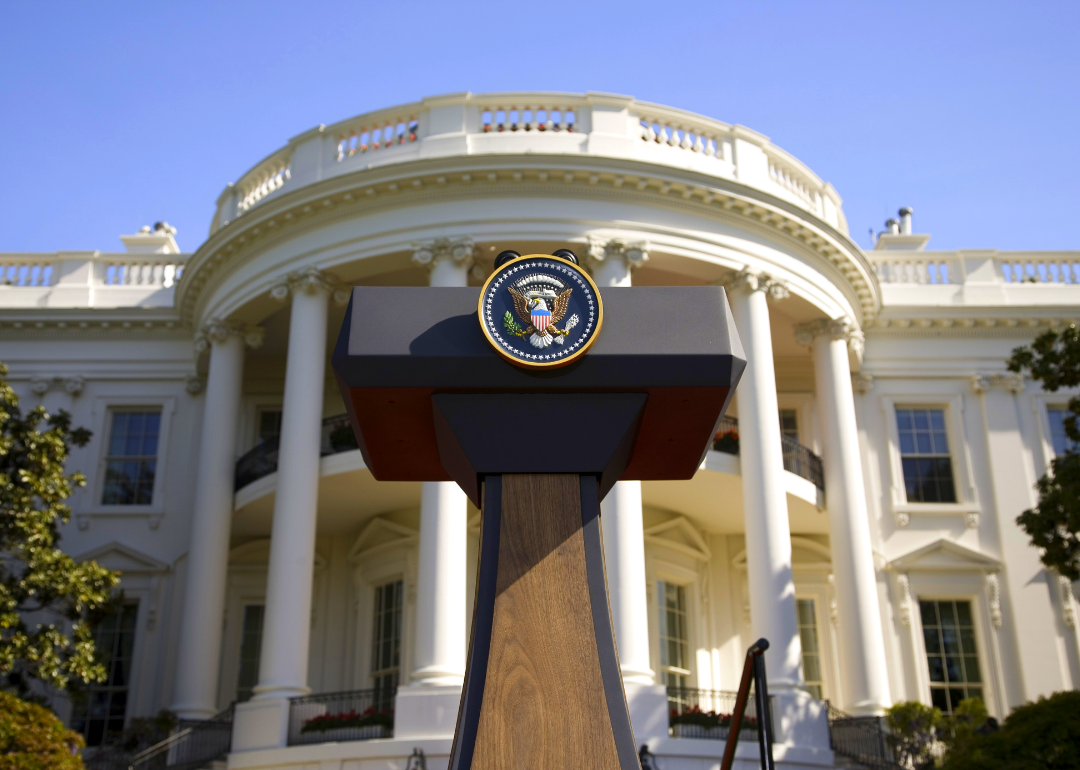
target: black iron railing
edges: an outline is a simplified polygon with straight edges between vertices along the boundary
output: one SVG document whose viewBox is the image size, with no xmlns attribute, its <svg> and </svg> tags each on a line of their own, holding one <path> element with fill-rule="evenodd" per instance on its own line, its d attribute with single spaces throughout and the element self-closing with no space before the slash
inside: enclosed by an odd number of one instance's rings
<svg viewBox="0 0 1080 770">
<path fill-rule="evenodd" d="M 692 688 L 668 687 L 669 732 L 672 737 L 727 740 L 729 734 L 738 693 L 731 691 L 716 691 Z M 746 704 L 738 740 L 757 741 L 757 719 L 751 712 L 753 704 Z"/>
<path fill-rule="evenodd" d="M 897 761 L 890 742 L 889 733 L 882 717 L 861 717 L 849 715 L 827 703 L 831 747 L 834 753 L 845 757 L 873 770 L 901 770 L 902 766 Z"/>
<path fill-rule="evenodd" d="M 395 692 L 389 689 L 371 689 L 313 695 L 290 699 L 288 745 L 367 740 L 393 737 L 394 700 Z"/>
<path fill-rule="evenodd" d="M 783 465 L 786 470 L 812 482 L 819 489 L 824 490 L 824 472 L 821 458 L 811 450 L 789 437 L 781 436 Z M 734 455 L 739 455 L 739 432 L 738 419 L 726 416 L 721 419 L 720 425 L 714 437 L 713 446 L 714 450 Z"/>
<path fill-rule="evenodd" d="M 265 476 L 276 472 L 278 465 L 278 438 L 262 440 L 258 445 L 240 457 L 236 463 L 234 488 L 237 490 Z M 325 418 L 322 422 L 320 450 L 321 457 L 356 449 L 358 445 L 346 413 Z"/>
<path fill-rule="evenodd" d="M 174 731 L 169 737 L 134 756 L 128 766 L 128 770 L 197 770 L 228 754 L 231 744 L 234 704 L 208 720 L 180 720 Z"/>
</svg>

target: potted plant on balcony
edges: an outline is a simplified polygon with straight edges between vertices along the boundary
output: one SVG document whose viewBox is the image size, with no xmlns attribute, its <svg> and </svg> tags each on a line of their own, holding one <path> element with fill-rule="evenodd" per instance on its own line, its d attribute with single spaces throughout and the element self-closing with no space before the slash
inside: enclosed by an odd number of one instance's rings
<svg viewBox="0 0 1080 770">
<path fill-rule="evenodd" d="M 728 454 L 739 455 L 739 434 L 736 428 L 722 428 L 714 435 L 713 449 Z"/>
<path fill-rule="evenodd" d="M 668 718 L 672 737 L 697 738 L 722 740 L 726 739 L 734 716 L 713 711 L 703 711 L 696 705 L 684 711 L 672 709 Z M 756 730 L 757 726 L 756 718 L 751 716 L 744 716 L 742 721 L 741 730 Z"/>
<path fill-rule="evenodd" d="M 354 709 L 348 712 L 330 713 L 320 715 L 304 721 L 300 734 L 318 734 L 323 742 L 367 740 L 371 739 L 391 737 L 393 726 L 393 711 L 377 711 L 373 706 L 359 712 Z"/>
</svg>

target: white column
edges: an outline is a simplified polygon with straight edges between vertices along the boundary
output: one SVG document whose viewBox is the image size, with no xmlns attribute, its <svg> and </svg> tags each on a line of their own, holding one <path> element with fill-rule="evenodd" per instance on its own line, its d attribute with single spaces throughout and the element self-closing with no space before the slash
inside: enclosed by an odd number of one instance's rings
<svg viewBox="0 0 1080 770">
<path fill-rule="evenodd" d="M 766 276 L 743 270 L 729 286 L 729 299 L 747 359 L 747 366 L 737 390 L 741 470 L 749 592 L 753 635 L 770 641 L 766 662 L 769 685 L 780 690 L 801 685 L 801 646 L 797 626 L 789 521 L 785 489 L 778 406 L 767 294 L 779 299 L 787 296 L 787 288 Z"/>
<path fill-rule="evenodd" d="M 319 472 L 322 408 L 326 374 L 327 322 L 329 296 L 335 289 L 333 278 L 313 269 L 291 277 L 271 292 L 276 299 L 292 296 L 275 502 L 274 507 L 258 685 L 254 689 L 254 701 L 283 699 L 308 694 L 307 680 Z"/>
<path fill-rule="evenodd" d="M 467 498 L 455 482 L 424 482 L 422 486 L 419 553 L 417 584 L 417 608 L 414 657 L 416 667 L 409 677 L 416 685 L 462 687 L 465 670 L 467 635 L 466 596 Z M 414 244 L 413 262 L 429 269 L 429 284 L 434 287 L 466 287 L 473 258 L 473 245 L 471 237 L 443 239 Z"/>
<path fill-rule="evenodd" d="M 641 481 L 618 481 L 601 504 L 603 541 L 612 621 L 624 683 L 655 685 L 655 672 L 651 669 L 641 487 Z M 632 271 L 648 259 L 648 243 L 590 237 L 587 259 L 594 280 L 602 291 L 608 287 L 629 287 L 632 282 Z"/>
<path fill-rule="evenodd" d="M 823 459 L 833 567 L 837 600 L 841 656 L 844 661 L 844 709 L 856 715 L 880 715 L 891 703 L 881 618 L 853 394 L 848 348 L 862 345 L 862 336 L 845 320 L 823 319 L 796 327 L 798 342 L 813 345 L 817 404 L 823 444 Z"/>
<path fill-rule="evenodd" d="M 210 348 L 210 352 L 189 547 L 179 636 L 177 674 L 172 710 L 185 719 L 210 718 L 217 710 L 217 689 L 225 599 L 236 455 L 236 443 L 241 395 L 245 339 L 255 347 L 262 341 L 261 329 L 216 320 L 204 327 L 197 341 L 197 349 Z"/>
<path fill-rule="evenodd" d="M 416 667 L 410 679 L 418 685 L 462 687 L 465 671 L 466 649 L 466 577 L 467 519 L 466 498 L 458 486 L 451 482 L 427 482 L 422 485 L 417 594 L 416 632 L 414 656 Z"/>
<path fill-rule="evenodd" d="M 619 481 L 601 503 L 601 521 L 611 615 L 624 683 L 655 684 L 655 674 L 651 667 L 650 655 L 646 573 L 645 568 L 641 481 Z"/>
</svg>

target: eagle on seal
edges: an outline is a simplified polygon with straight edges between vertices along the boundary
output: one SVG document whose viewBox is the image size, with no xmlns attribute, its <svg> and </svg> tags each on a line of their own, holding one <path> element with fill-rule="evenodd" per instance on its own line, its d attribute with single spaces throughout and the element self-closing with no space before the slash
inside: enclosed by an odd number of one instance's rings
<svg viewBox="0 0 1080 770">
<path fill-rule="evenodd" d="M 538 292 L 529 292 L 530 296 L 521 293 L 513 286 L 508 287 L 512 296 L 516 313 L 525 325 L 519 336 L 527 336 L 533 346 L 543 349 L 555 342 L 562 344 L 569 331 L 577 322 L 576 314 L 569 319 L 564 329 L 558 329 L 555 325 L 562 320 L 566 313 L 572 288 L 568 288 L 556 295 L 549 291 L 552 296 L 544 296 Z"/>
</svg>

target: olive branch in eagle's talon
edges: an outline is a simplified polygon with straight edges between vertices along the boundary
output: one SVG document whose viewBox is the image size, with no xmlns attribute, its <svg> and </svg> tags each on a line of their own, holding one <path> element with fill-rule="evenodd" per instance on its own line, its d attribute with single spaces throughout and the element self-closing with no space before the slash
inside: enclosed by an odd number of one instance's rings
<svg viewBox="0 0 1080 770">
<path fill-rule="evenodd" d="M 507 311 L 504 316 L 503 321 L 503 325 L 507 332 L 519 337 L 524 335 L 525 333 L 514 319 L 511 313 Z"/>
</svg>

